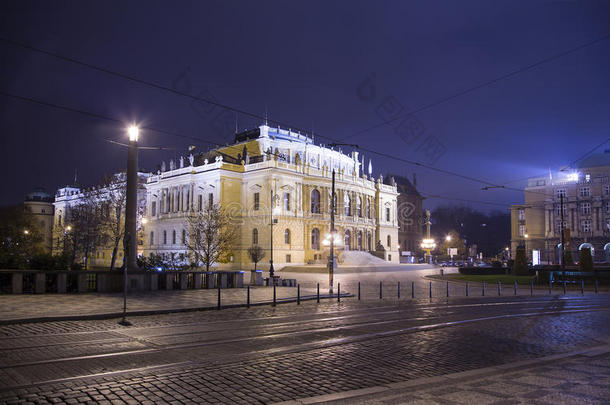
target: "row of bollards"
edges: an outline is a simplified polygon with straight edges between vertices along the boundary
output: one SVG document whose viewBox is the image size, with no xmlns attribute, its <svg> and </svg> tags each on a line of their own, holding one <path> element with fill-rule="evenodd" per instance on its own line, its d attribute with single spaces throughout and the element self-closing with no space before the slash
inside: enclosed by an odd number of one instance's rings
<svg viewBox="0 0 610 405">
<path fill-rule="evenodd" d="M 217 308 L 219 311 L 222 307 L 220 284 L 217 289 Z M 251 308 L 251 295 L 250 286 L 247 286 L 246 303 L 247 308 Z M 296 301 L 297 305 L 301 305 L 301 293 L 300 284 L 297 284 L 297 297 Z M 276 284 L 273 287 L 273 297 L 272 306 L 277 306 L 277 295 Z M 341 284 L 337 283 L 337 302 L 341 303 Z M 497 292 L 498 296 L 502 296 L 502 281 L 497 281 Z M 379 281 L 379 299 L 383 299 L 383 281 Z M 320 284 L 317 282 L 316 302 L 320 304 Z M 357 300 L 361 301 L 361 282 L 358 282 L 357 289 Z M 401 281 L 397 282 L 397 298 L 401 300 Z M 487 283 L 482 281 L 481 288 L 481 295 L 485 297 Z M 465 296 L 470 297 L 470 285 L 467 281 L 465 284 Z M 412 280 L 411 285 L 411 298 L 415 299 L 415 284 Z M 513 295 L 518 296 L 518 284 L 515 280 L 513 287 Z M 450 297 L 450 283 L 446 281 L 446 297 Z M 563 294 L 567 295 L 567 283 L 564 279 L 562 283 L 563 290 Z M 433 299 L 432 282 L 429 282 L 429 298 Z M 595 294 L 598 294 L 599 288 L 598 280 L 595 280 L 594 287 Z M 581 295 L 584 295 L 584 280 L 580 281 L 580 289 Z M 549 286 L 548 293 L 552 295 L 553 289 L 553 281 L 549 281 Z M 530 295 L 534 295 L 534 282 L 530 282 Z"/>
</svg>

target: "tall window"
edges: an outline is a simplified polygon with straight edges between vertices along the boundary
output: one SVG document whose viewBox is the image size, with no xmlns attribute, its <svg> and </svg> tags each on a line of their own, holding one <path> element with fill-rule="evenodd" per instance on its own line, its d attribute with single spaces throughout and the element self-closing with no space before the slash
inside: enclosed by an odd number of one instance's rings
<svg viewBox="0 0 610 405">
<path fill-rule="evenodd" d="M 561 204 L 558 204 L 556 208 L 556 212 L 558 216 L 561 216 L 562 212 L 562 208 Z M 563 206 L 563 213 L 565 216 L 567 212 L 567 208 L 565 203 Z"/>
<path fill-rule="evenodd" d="M 202 211 L 202 195 L 200 195 L 202 194 L 198 195 L 198 211 Z"/>
<path fill-rule="evenodd" d="M 152 230 L 150 233 L 150 245 L 154 245 L 154 233 Z"/>
<path fill-rule="evenodd" d="M 589 203 L 582 203 L 581 206 L 581 210 L 582 214 L 587 215 L 591 213 L 591 204 Z"/>
<path fill-rule="evenodd" d="M 252 232 L 252 244 L 254 245 L 258 245 L 258 231 L 255 227 Z"/>
<path fill-rule="evenodd" d="M 208 205 L 211 209 L 213 207 L 214 203 L 214 195 L 213 193 L 209 193 L 208 196 Z"/>
<path fill-rule="evenodd" d="M 557 221 L 556 226 L 556 228 L 557 232 L 561 232 L 561 231 L 566 229 L 567 227 L 567 221 Z"/>
<path fill-rule="evenodd" d="M 284 210 L 286 211 L 290 211 L 291 208 L 290 193 L 285 192 L 283 195 L 283 200 Z"/>
<path fill-rule="evenodd" d="M 366 202 L 366 212 L 367 218 L 369 218 L 370 220 L 371 216 L 370 201 L 367 197 Z"/>
<path fill-rule="evenodd" d="M 285 229 L 284 236 L 285 244 L 290 244 L 291 242 L 291 234 L 290 229 Z"/>
<path fill-rule="evenodd" d="M 320 213 L 320 194 L 318 190 L 314 188 L 311 192 L 311 213 Z"/>
<path fill-rule="evenodd" d="M 390 208 L 388 207 L 387 206 L 385 211 L 386 213 L 386 220 L 388 223 L 391 219 L 390 212 Z"/>
<path fill-rule="evenodd" d="M 344 197 L 344 215 L 349 216 L 351 216 L 351 200 L 348 192 L 345 192 Z"/>
<path fill-rule="evenodd" d="M 172 232 L 172 244 L 176 244 L 176 232 L 174 229 Z"/>
<path fill-rule="evenodd" d="M 167 244 L 167 232 L 165 229 L 163 232 L 163 244 Z"/>
<path fill-rule="evenodd" d="M 581 187 L 579 190 L 580 196 L 583 197 L 589 197 L 590 195 L 590 187 Z"/>
<path fill-rule="evenodd" d="M 523 225 L 519 225 L 519 235 L 520 237 L 524 237 L 524 236 L 526 232 L 526 226 L 522 224 Z"/>
<path fill-rule="evenodd" d="M 311 233 L 311 246 L 313 250 L 319 250 L 320 248 L 320 234 L 318 228 L 314 228 Z"/>
<path fill-rule="evenodd" d="M 259 210 L 260 204 L 260 193 L 256 192 L 255 194 L 254 192 L 254 205 L 253 209 L 255 210 Z"/>
<path fill-rule="evenodd" d="M 591 230 L 591 220 L 587 219 L 586 219 L 582 221 L 582 231 L 585 232 L 590 232 Z"/>
<path fill-rule="evenodd" d="M 182 231 L 182 244 L 185 245 L 186 245 L 186 231 L 184 228 Z"/>
<path fill-rule="evenodd" d="M 358 196 L 356 202 L 356 216 L 361 217 L 362 217 L 362 209 L 361 204 L 362 206 L 362 201 L 360 196 Z"/>
<path fill-rule="evenodd" d="M 387 247 L 390 248 L 391 248 L 391 236 L 389 235 L 387 235 Z"/>
<path fill-rule="evenodd" d="M 610 185 L 605 185 L 604 188 L 604 194 L 606 195 L 610 195 Z"/>
<path fill-rule="evenodd" d="M 556 192 L 557 198 L 565 197 L 563 198 L 565 198 L 567 194 L 566 193 L 566 189 L 557 189 Z"/>
<path fill-rule="evenodd" d="M 523 209 L 519 209 L 519 220 L 521 221 L 525 221 L 525 210 Z"/>
<path fill-rule="evenodd" d="M 156 216 L 156 201 L 153 201 L 151 205 L 151 214 L 152 216 Z"/>
</svg>

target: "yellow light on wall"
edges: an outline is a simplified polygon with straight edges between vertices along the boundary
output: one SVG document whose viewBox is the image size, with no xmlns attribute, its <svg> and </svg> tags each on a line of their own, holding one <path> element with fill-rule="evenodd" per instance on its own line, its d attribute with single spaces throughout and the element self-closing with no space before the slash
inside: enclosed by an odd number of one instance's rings
<svg viewBox="0 0 610 405">
<path fill-rule="evenodd" d="M 435 249 L 436 245 L 434 239 L 423 239 L 423 240 L 420 246 L 421 246 L 422 249 L 429 250 Z"/>
</svg>

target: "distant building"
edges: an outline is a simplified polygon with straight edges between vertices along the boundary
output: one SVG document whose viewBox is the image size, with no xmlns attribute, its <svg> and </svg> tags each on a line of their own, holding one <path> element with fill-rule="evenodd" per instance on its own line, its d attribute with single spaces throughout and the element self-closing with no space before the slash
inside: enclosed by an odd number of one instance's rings
<svg viewBox="0 0 610 405">
<path fill-rule="evenodd" d="M 412 183 L 408 178 L 402 176 L 389 174 L 385 178 L 386 184 L 395 183 L 398 193 L 397 204 L 398 238 L 399 248 L 401 259 L 407 260 L 412 257 L 416 256 L 419 251 L 423 236 L 422 220 L 423 216 L 423 198 L 416 188 L 417 182 L 414 174 Z"/>
<path fill-rule="evenodd" d="M 54 213 L 53 198 L 51 194 L 47 193 L 41 188 L 39 188 L 26 195 L 24 202 L 24 209 L 27 214 L 31 215 L 34 224 L 43 235 L 43 239 L 42 244 L 45 252 L 51 253 L 53 241 L 53 219 Z"/>
<path fill-rule="evenodd" d="M 270 259 L 269 247 L 273 242 L 274 262 L 278 269 L 289 264 L 326 263 L 329 250 L 324 243 L 330 229 L 331 172 L 336 170 L 336 183 L 335 226 L 343 243 L 337 248 L 341 255 L 350 250 L 376 251 L 388 261 L 398 263 L 397 189 L 395 185 L 384 184 L 381 177 L 374 179 L 370 160 L 367 168 L 356 152 L 346 155 L 339 150 L 315 144 L 311 137 L 289 130 L 263 125 L 257 128 L 237 134 L 234 143 L 211 151 L 170 161 L 168 166 L 164 162 L 157 173 L 151 174 L 146 183 L 147 219 L 144 255 L 160 254 L 164 257 L 188 261 L 187 239 L 190 233 L 185 219 L 191 211 L 202 211 L 209 203 L 218 204 L 230 213 L 237 229 L 238 240 L 232 248 L 231 262 L 222 265 L 240 270 L 253 268 L 246 250 L 253 245 L 259 245 L 267 251 L 265 261 Z M 274 223 L 273 241 L 271 241 L 270 212 L 272 208 Z"/>
<path fill-rule="evenodd" d="M 65 237 L 71 230 L 71 210 L 76 206 L 83 203 L 87 197 L 93 197 L 101 210 L 105 209 L 112 218 L 116 218 L 115 210 L 109 206 L 111 200 L 110 193 L 117 194 L 120 190 L 112 190 L 107 186 L 100 185 L 87 187 L 82 187 L 78 185 L 68 185 L 57 190 L 53 204 L 54 208 L 52 243 L 54 253 L 60 253 L 64 248 Z M 110 268 L 113 248 L 111 241 L 101 246 L 95 246 L 89 257 L 89 267 Z M 139 209 L 138 224 L 140 231 L 138 242 L 138 254 L 142 254 L 143 241 L 141 220 L 146 204 L 145 198 L 147 193 L 142 185 L 138 190 L 138 205 Z M 115 268 L 122 267 L 124 251 L 122 237 L 118 247 L 118 252 L 115 262 Z M 125 173 L 118 173 L 113 176 L 117 181 L 114 186 L 125 180 Z M 144 173 L 138 173 L 140 185 L 144 183 L 148 175 Z M 124 206 L 119 223 L 124 230 Z M 100 229 L 100 232 L 109 231 Z"/>
<path fill-rule="evenodd" d="M 529 179 L 524 194 L 526 203 L 511 206 L 511 254 L 515 257 L 516 248 L 520 245 L 525 246 L 529 260 L 559 264 L 561 259 L 561 229 L 564 228 L 566 249 L 571 253 L 574 261 L 578 261 L 579 250 L 585 247 L 591 248 L 594 260 L 600 262 L 610 262 L 610 150 L 600 154 L 594 154 L 582 160 L 574 167 L 566 167 L 557 173 L 547 176 Z M 561 199 L 563 195 L 563 224 L 561 219 L 562 210 Z"/>
</svg>

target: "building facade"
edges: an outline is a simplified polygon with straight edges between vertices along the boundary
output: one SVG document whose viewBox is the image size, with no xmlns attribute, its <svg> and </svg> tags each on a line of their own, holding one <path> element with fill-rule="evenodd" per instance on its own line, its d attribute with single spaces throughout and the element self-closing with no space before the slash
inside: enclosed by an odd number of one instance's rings
<svg viewBox="0 0 610 405">
<path fill-rule="evenodd" d="M 511 249 L 513 258 L 519 245 L 525 246 L 529 260 L 535 262 L 559 264 L 561 260 L 561 245 L 562 227 L 564 231 L 565 247 L 576 263 L 579 259 L 579 250 L 585 247 L 590 247 L 595 262 L 610 262 L 610 150 L 602 154 L 594 154 L 583 160 L 573 168 L 565 168 L 553 175 L 529 179 L 525 194 L 525 204 L 511 206 Z"/>
<path fill-rule="evenodd" d="M 332 170 L 336 172 L 335 226 L 343 242 L 338 248 L 340 264 L 344 253 L 353 250 L 368 251 L 379 250 L 387 261 L 398 263 L 397 186 L 383 183 L 383 178 L 373 179 L 370 160 L 368 174 L 363 173 L 364 159 L 360 161 L 357 151 L 347 155 L 338 150 L 316 145 L 310 137 L 288 130 L 263 125 L 255 129 L 237 134 L 234 144 L 208 152 L 162 164 L 160 170 L 148 177 L 146 184 L 146 214 L 145 237 L 143 251 L 144 255 L 159 254 L 164 257 L 188 261 L 187 239 L 189 231 L 186 219 L 190 212 L 203 210 L 209 204 L 218 204 L 229 213 L 238 235 L 228 263 L 220 263 L 221 267 L 244 269 L 252 267 L 246 249 L 257 244 L 266 250 L 265 262 L 270 259 L 270 248 L 273 243 L 273 260 L 278 269 L 289 264 L 326 263 L 329 251 L 324 242 L 330 233 L 331 182 Z M 271 240 L 271 220 L 273 216 L 273 240 Z"/>
<path fill-rule="evenodd" d="M 65 245 L 71 238 L 70 233 L 75 231 L 72 221 L 71 212 L 79 205 L 90 202 L 103 212 L 103 219 L 97 228 L 97 232 L 104 237 L 96 238 L 100 242 L 93 246 L 88 258 L 88 268 L 110 268 L 114 246 L 114 235 L 123 235 L 124 227 L 125 173 L 117 173 L 110 178 L 106 184 L 88 187 L 83 187 L 76 185 L 68 185 L 57 190 L 53 204 L 54 208 L 52 243 L 53 254 L 58 254 L 70 247 Z M 139 182 L 138 193 L 138 254 L 142 254 L 143 242 L 142 229 L 144 225 L 142 220 L 146 203 L 146 192 L 143 185 L 148 177 L 148 173 L 138 173 Z M 115 267 L 122 267 L 124 254 L 123 238 L 120 236 L 115 260 Z M 76 257 L 77 262 L 81 262 L 81 257 Z"/>
<path fill-rule="evenodd" d="M 423 198 L 416 188 L 417 182 L 414 174 L 412 182 L 404 176 L 394 175 L 390 175 L 386 176 L 386 183 L 395 183 L 398 191 L 397 206 L 397 219 L 399 228 L 398 232 L 399 248 L 401 259 L 408 261 L 414 260 L 420 251 L 420 245 L 423 238 Z"/>
<path fill-rule="evenodd" d="M 24 202 L 24 209 L 27 214 L 31 216 L 33 222 L 36 226 L 38 231 L 42 234 L 43 238 L 42 244 L 43 248 L 46 253 L 51 253 L 53 242 L 53 220 L 54 214 L 53 197 L 42 189 L 38 189 L 26 195 Z"/>
</svg>

